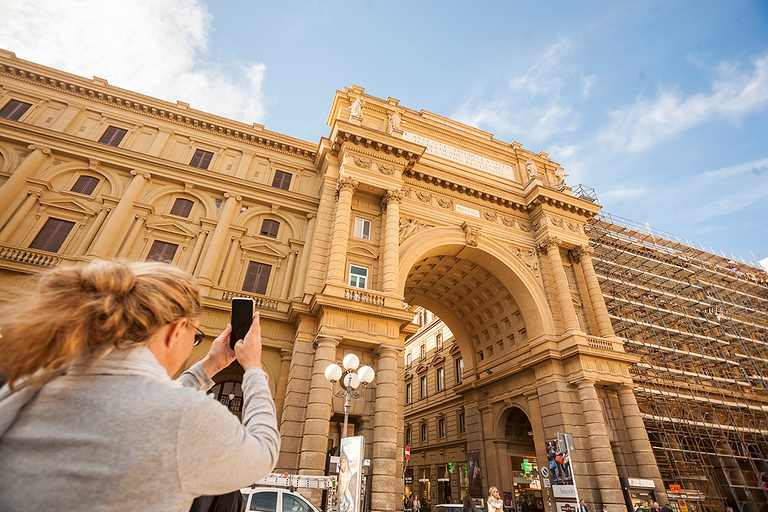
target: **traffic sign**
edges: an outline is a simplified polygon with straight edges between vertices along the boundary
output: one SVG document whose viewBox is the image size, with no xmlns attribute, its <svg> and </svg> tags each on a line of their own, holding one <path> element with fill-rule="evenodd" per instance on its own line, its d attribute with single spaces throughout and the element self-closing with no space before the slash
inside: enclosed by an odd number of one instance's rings
<svg viewBox="0 0 768 512">
<path fill-rule="evenodd" d="M 406 460 L 409 460 L 410 458 L 410 447 L 408 446 L 406 446 L 405 451 L 405 456 Z"/>
</svg>

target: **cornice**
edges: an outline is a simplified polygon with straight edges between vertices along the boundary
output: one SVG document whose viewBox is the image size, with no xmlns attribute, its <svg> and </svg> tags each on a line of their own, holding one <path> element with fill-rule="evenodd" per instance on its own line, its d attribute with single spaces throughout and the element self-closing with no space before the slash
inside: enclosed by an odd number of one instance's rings
<svg viewBox="0 0 768 512">
<path fill-rule="evenodd" d="M 229 175 L 225 175 L 197 168 L 180 163 L 173 165 L 167 160 L 142 153 L 134 152 L 84 139 L 59 132 L 0 118 L 0 127 L 57 143 L 66 144 L 67 148 L 52 148 L 55 152 L 72 153 L 68 148 L 76 147 L 114 157 L 119 161 L 116 163 L 103 158 L 98 159 L 102 165 L 106 164 L 127 169 L 134 168 L 125 165 L 125 161 L 135 162 L 142 168 L 148 167 L 199 178 L 208 182 L 223 184 L 222 191 L 235 185 L 242 190 L 256 192 L 260 195 L 279 197 L 286 200 L 302 204 L 309 208 L 315 209 L 319 204 L 319 198 L 301 195 L 248 181 Z M 83 157 L 79 153 L 76 157 Z"/>
<path fill-rule="evenodd" d="M 339 156 L 342 146 L 346 143 L 364 147 L 371 150 L 398 158 L 407 160 L 406 169 L 411 168 L 424 152 L 423 146 L 400 140 L 388 135 L 342 121 L 337 120 L 330 138 L 331 142 L 330 152 L 332 156 Z"/>
<path fill-rule="evenodd" d="M 144 100 L 136 101 L 129 98 L 125 91 L 118 90 L 114 91 L 104 90 L 76 83 L 76 80 L 64 80 L 54 77 L 52 73 L 39 73 L 24 69 L 24 61 L 12 64 L 0 61 L 0 75 L 6 76 L 44 88 L 61 92 L 80 98 L 114 107 L 147 117 L 153 118 L 228 139 L 314 162 L 317 153 L 317 149 L 311 150 L 298 144 L 280 140 L 275 134 L 261 132 L 255 128 L 250 130 L 242 127 L 235 128 L 224 123 L 205 121 L 196 112 L 192 112 L 181 106 L 187 104 L 181 103 L 175 109 L 167 106 L 162 107 Z"/>
</svg>

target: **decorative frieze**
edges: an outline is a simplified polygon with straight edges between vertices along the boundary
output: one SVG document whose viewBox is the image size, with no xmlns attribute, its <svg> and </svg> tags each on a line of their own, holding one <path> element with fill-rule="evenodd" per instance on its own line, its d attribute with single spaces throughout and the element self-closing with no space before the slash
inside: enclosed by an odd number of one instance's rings
<svg viewBox="0 0 768 512">
<path fill-rule="evenodd" d="M 400 217 L 399 224 L 399 240 L 401 244 L 407 238 L 415 233 L 435 226 L 430 224 L 424 223 L 417 219 L 408 217 Z"/>
</svg>

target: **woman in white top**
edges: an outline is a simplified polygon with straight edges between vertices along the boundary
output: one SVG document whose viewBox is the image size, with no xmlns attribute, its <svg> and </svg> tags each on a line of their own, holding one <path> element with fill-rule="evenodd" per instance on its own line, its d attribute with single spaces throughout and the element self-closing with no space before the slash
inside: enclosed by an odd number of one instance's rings
<svg viewBox="0 0 768 512">
<path fill-rule="evenodd" d="M 499 490 L 495 487 L 491 487 L 489 490 L 489 496 L 487 500 L 488 506 L 488 512 L 502 512 L 503 507 L 503 503 L 499 496 Z"/>
<path fill-rule="evenodd" d="M 0 306 L 0 368 L 10 382 L 0 390 L 0 511 L 80 510 L 186 512 L 196 496 L 222 494 L 254 483 L 272 471 L 280 450 L 274 404 L 261 363 L 261 340 L 258 314 L 249 333 L 230 350 L 229 327 L 214 341 L 208 354 L 175 381 L 171 379 L 204 336 L 198 327 L 202 311 L 199 289 L 192 276 L 168 264 L 149 262 L 97 261 L 81 266 L 62 266 L 40 276 L 35 292 L 18 295 L 13 302 Z M 243 381 L 243 423 L 206 391 L 213 385 L 212 376 L 236 359 L 245 370 Z"/>
</svg>

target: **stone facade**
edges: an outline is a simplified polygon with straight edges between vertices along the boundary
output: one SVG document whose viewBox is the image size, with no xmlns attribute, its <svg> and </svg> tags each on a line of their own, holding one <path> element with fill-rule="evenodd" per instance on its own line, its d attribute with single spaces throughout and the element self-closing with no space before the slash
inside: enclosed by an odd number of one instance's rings
<svg viewBox="0 0 768 512">
<path fill-rule="evenodd" d="M 639 356 L 627 353 L 613 332 L 589 257 L 589 240 L 584 229 L 600 208 L 590 201 L 573 196 L 560 167 L 546 155 L 493 139 L 490 134 L 431 113 L 404 108 L 396 99 L 377 99 L 356 86 L 336 92 L 331 106 L 328 137 L 314 144 L 195 110 L 183 102 L 173 104 L 21 60 L 0 51 L 0 255 L 0 300 L 9 300 L 29 276 L 54 265 L 76 265 L 95 257 L 159 258 L 194 273 L 203 287 L 204 309 L 201 327 L 211 339 L 227 325 L 230 297 L 243 294 L 255 298 L 263 322 L 264 362 L 279 410 L 283 440 L 278 470 L 312 475 L 328 472 L 327 453 L 339 444 L 343 406 L 324 377 L 325 367 L 351 353 L 376 370 L 376 380 L 351 407 L 351 431 L 366 438 L 370 508 L 379 512 L 399 509 L 402 489 L 404 418 L 406 383 L 417 381 L 422 370 L 404 365 L 405 340 L 417 331 L 414 306 L 422 306 L 439 315 L 450 331 L 451 347 L 443 361 L 463 360 L 462 383 L 451 388 L 463 408 L 466 453 L 478 453 L 484 487 L 510 484 L 508 451 L 519 449 L 546 461 L 545 442 L 560 432 L 572 433 L 579 449 L 573 453 L 577 484 L 587 502 L 607 504 L 609 512 L 625 510 L 619 476 L 643 474 L 652 480 L 660 497 L 665 493 L 644 432 L 635 428 L 628 443 L 624 423 L 638 417 L 637 404 L 616 395 L 633 382 L 629 370 Z M 217 376 L 217 395 L 236 412 L 239 406 L 236 367 Z M 505 427 L 531 425 L 530 439 L 506 441 Z M 204 342 L 186 363 L 193 364 L 207 350 Z M 445 414 L 449 434 L 458 418 Z M 446 452 L 462 453 L 458 443 Z"/>
</svg>

